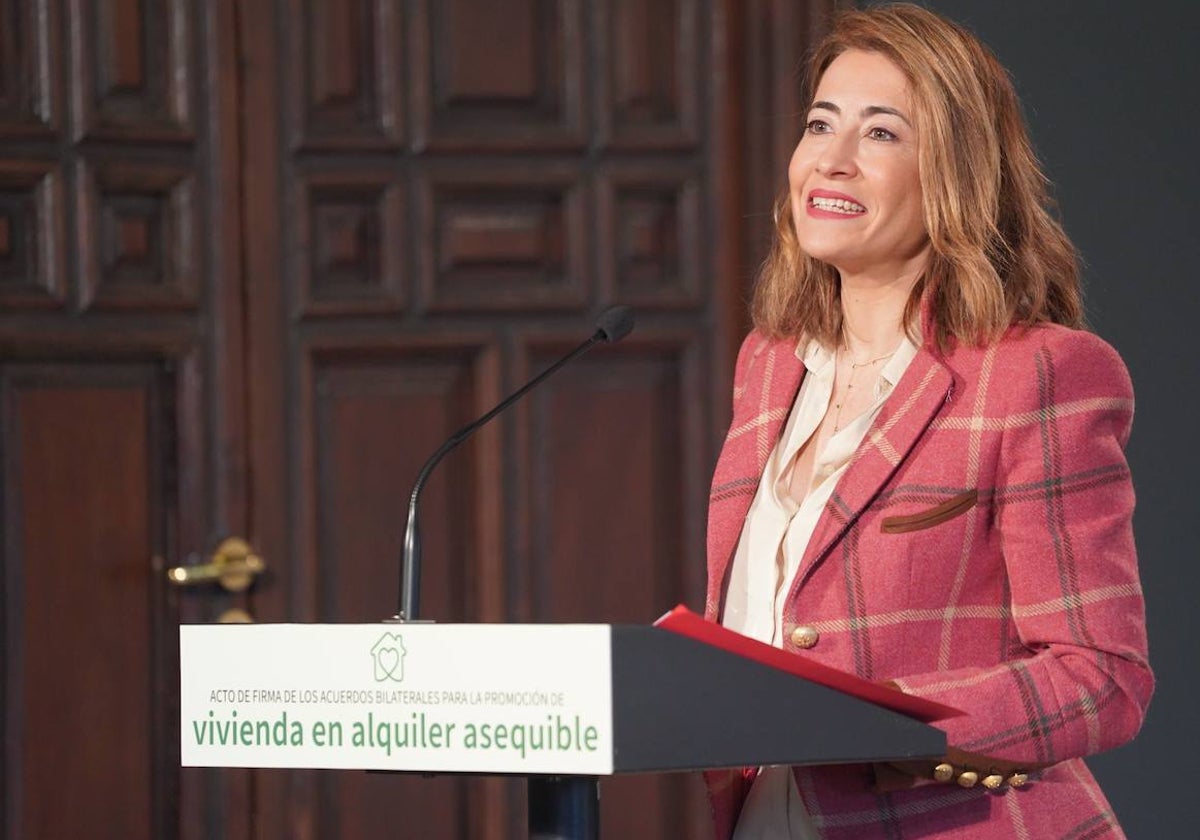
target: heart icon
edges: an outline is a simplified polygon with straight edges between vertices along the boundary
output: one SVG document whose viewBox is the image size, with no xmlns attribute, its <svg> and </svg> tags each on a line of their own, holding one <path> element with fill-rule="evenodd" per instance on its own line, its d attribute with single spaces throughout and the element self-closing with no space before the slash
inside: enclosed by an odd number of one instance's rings
<svg viewBox="0 0 1200 840">
<path fill-rule="evenodd" d="M 389 677 L 397 680 L 395 672 L 400 660 L 399 653 L 397 649 L 393 647 L 383 647 L 378 650 L 378 661 L 383 672 L 383 677 Z"/>
</svg>

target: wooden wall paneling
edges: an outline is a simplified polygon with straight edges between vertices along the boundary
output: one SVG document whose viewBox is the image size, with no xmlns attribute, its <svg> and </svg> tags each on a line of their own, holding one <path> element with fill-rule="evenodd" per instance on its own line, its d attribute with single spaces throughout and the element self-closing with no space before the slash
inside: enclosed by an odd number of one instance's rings
<svg viewBox="0 0 1200 840">
<path fill-rule="evenodd" d="M 62 178 L 60 168 L 55 162 L 7 157 L 0 160 L 0 304 L 7 308 L 61 308 L 66 300 L 63 275 L 64 215 Z"/>
<path fill-rule="evenodd" d="M 245 607 L 245 598 L 208 588 L 179 591 L 166 587 L 165 570 L 171 566 L 201 561 L 218 536 L 244 532 L 221 518 L 229 515 L 226 485 L 236 460 L 216 442 L 231 440 L 225 414 L 241 402 L 221 392 L 210 351 L 195 323 L 142 316 L 114 327 L 44 316 L 16 324 L 0 319 L 0 403 L 12 417 L 13 394 L 51 394 L 55 399 L 39 398 L 48 439 L 64 450 L 54 469 L 68 471 L 39 492 L 46 497 L 62 493 L 59 504 L 40 513 L 39 527 L 52 516 L 58 528 L 75 531 L 80 498 L 98 507 L 89 514 L 93 524 L 107 514 L 103 500 L 119 509 L 142 499 L 150 506 L 151 549 L 110 549 L 98 527 L 54 538 L 77 541 L 81 550 L 68 555 L 55 542 L 32 553 L 9 540 L 4 543 L 7 582 L 2 587 L 18 601 L 3 603 L 6 626 L 19 621 L 22 604 L 47 605 L 71 635 L 87 640 L 91 657 L 108 663 L 100 706 L 119 704 L 149 711 L 137 721 L 148 739 L 119 744 L 101 738 L 96 747 L 57 758 L 71 763 L 64 783 L 26 788 L 53 802 L 36 804 L 39 812 L 59 809 L 77 777 L 99 776 L 106 801 L 82 803 L 99 822 L 86 830 L 21 834 L 12 828 L 4 837 L 125 836 L 122 822 L 103 819 L 108 812 L 134 814 L 149 802 L 152 808 L 140 816 L 155 838 L 239 837 L 235 827 L 249 818 L 248 806 L 236 807 L 238 778 L 244 771 L 179 770 L 177 625 L 181 621 L 208 623 L 229 607 Z M 95 688 L 85 681 L 47 699 L 45 680 L 28 688 L 34 702 L 56 708 L 66 733 L 95 720 L 88 698 Z M 112 438 L 111 425 L 122 428 L 121 448 L 139 438 L 150 478 L 138 485 L 125 470 L 109 474 L 92 463 L 104 459 Z M 4 500 L 21 499 L 27 482 L 41 478 L 42 469 L 16 470 L 23 458 L 18 446 L 0 439 Z M 108 785 L 113 768 L 149 748 L 153 775 L 127 777 L 118 789 Z M 81 580 L 105 590 L 106 599 L 93 610 L 74 610 L 71 593 Z M 32 563 L 44 573 L 43 591 L 32 600 L 10 585 Z M 126 649 L 149 650 L 149 665 L 140 671 L 119 658 Z M 120 576 L 94 584 L 92 556 L 100 557 L 100 575 L 113 562 L 120 564 Z M 109 638 L 93 628 L 101 623 L 123 634 L 109 661 Z M 8 752 L 5 778 L 23 778 L 16 756 Z M 138 610 L 115 610 L 109 600 L 137 598 Z M 13 539 L 22 529 L 11 521 L 12 505 L 0 532 Z M 96 834 L 95 825 L 111 826 L 112 834 Z M 135 695 L 130 705 L 121 692 Z M 53 562 L 41 555 L 52 550 Z M 132 405 L 114 404 L 119 397 Z M 138 401 L 146 404 L 144 419 Z M 150 626 L 140 622 L 149 613 Z"/>
<path fill-rule="evenodd" d="M 700 145 L 700 103 L 705 87 L 705 67 L 701 62 L 701 0 L 660 0 L 651 4 L 638 0 L 608 0 L 590 4 L 593 29 L 599 43 L 600 55 L 593 81 L 597 89 L 597 140 L 602 147 L 629 149 L 693 149 Z"/>
<path fill-rule="evenodd" d="M 0 136 L 7 149 L 0 166 L 0 421 L 0 457 L 3 461 L 5 649 L 23 651 L 5 662 L 4 837 L 244 838 L 250 822 L 247 773 L 179 769 L 177 627 L 180 617 L 209 622 L 227 605 L 245 606 L 246 598 L 167 589 L 166 567 L 203 558 L 221 536 L 247 533 L 240 251 L 236 53 L 232 50 L 231 1 L 32 0 L 0 4 Z M 18 754 L 14 726 L 34 749 Z"/>
<path fill-rule="evenodd" d="M 404 139 L 405 50 L 402 3 L 384 0 L 288 0 L 279 24 L 286 32 L 288 60 L 281 65 L 287 79 L 283 89 L 290 98 L 290 135 L 293 148 L 308 150 L 398 150 Z"/>
<path fill-rule="evenodd" d="M 701 577 L 689 567 L 703 557 L 690 556 L 702 542 L 703 493 L 689 483 L 697 477 L 690 455 L 701 448 L 705 425 L 689 415 L 689 407 L 700 404 L 701 337 L 647 327 L 616 346 L 601 345 L 539 387 L 519 409 L 516 482 L 523 505 L 516 518 L 521 525 L 514 562 L 517 578 L 515 619 L 539 621 L 647 623 L 678 603 L 694 597 Z M 520 378 L 530 377 L 571 347 L 572 342 L 545 334 L 527 336 L 522 348 Z"/>
<path fill-rule="evenodd" d="M 59 127 L 59 75 L 57 65 L 52 59 L 58 52 L 58 3 L 54 0 L 0 0 L 0 138 L 50 138 Z"/>
<path fill-rule="evenodd" d="M 728 80 L 730 62 L 745 58 L 727 43 L 732 0 L 673 0 L 652 4 L 566 0 L 410 0 L 395 4 L 278 2 L 237 7 L 244 46 L 246 263 L 251 324 L 254 523 L 287 558 L 287 569 L 253 596 L 261 618 L 378 617 L 377 600 L 392 608 L 404 503 L 416 468 L 459 419 L 465 422 L 579 340 L 585 314 L 626 296 L 636 300 L 644 321 L 627 344 L 598 349 L 573 372 L 564 371 L 473 446 L 451 456 L 431 485 L 427 517 L 454 503 L 465 505 L 472 524 L 457 535 L 427 530 L 428 551 L 452 558 L 428 583 L 425 611 L 496 620 L 553 619 L 591 608 L 594 621 L 652 617 L 680 600 L 702 603 L 704 506 L 721 411 L 727 411 L 729 361 L 723 351 L 741 307 L 738 279 L 721 268 L 738 260 L 743 217 L 725 202 L 742 190 L 730 136 L 740 136 L 740 104 Z M 313 773 L 259 773 L 256 778 L 258 821 L 271 836 L 345 836 L 399 823 L 390 802 L 456 816 L 411 828 L 413 836 L 521 837 L 524 806 L 520 784 L 494 780 L 472 784 Z M 641 812 L 650 815 L 651 836 L 707 836 L 707 809 L 694 777 L 606 782 L 607 836 L 622 836 Z M 587 534 L 625 556 L 594 583 L 600 594 L 588 601 L 568 572 L 530 559 L 535 537 L 565 554 L 584 550 Z M 391 211 L 400 221 L 397 276 L 376 267 L 384 261 L 369 245 Z M 536 513 L 528 496 L 532 459 L 558 490 Z M 576 502 L 621 469 L 615 484 L 629 491 L 591 511 Z M 453 495 L 458 469 L 485 476 L 465 503 Z M 534 611 L 537 590 L 565 593 L 559 613 Z M 466 410 L 486 356 L 493 392 Z M 401 88 L 395 130 L 386 123 L 388 78 Z M 370 442 L 398 427 L 373 458 Z M 574 440 L 564 437 L 568 419 L 582 418 Z M 626 496 L 643 504 L 616 520 Z M 389 56 L 367 54 L 395 36 Z M 536 402 L 544 426 L 530 430 Z"/>
<path fill-rule="evenodd" d="M 171 461 L 161 370 L 151 363 L 83 365 L 64 363 L 12 363 L 0 366 L 0 393 L 3 397 L 0 442 L 4 471 L 4 737 L 6 748 L 4 826 L 7 837 L 107 837 L 142 838 L 174 836 L 179 807 L 177 722 L 158 703 L 158 693 L 177 671 L 175 647 L 152 642 L 169 634 L 175 623 L 156 558 L 166 557 L 172 494 L 165 465 Z"/>
<path fill-rule="evenodd" d="M 533 537 L 530 556 L 534 615 L 540 620 L 645 623 L 674 605 L 681 587 L 672 586 L 681 571 L 682 519 L 679 492 L 683 441 L 675 434 L 674 418 L 679 416 L 681 402 L 674 361 L 648 354 L 633 358 L 625 346 L 581 361 L 532 397 L 530 439 L 539 442 L 530 452 Z M 542 356 L 535 368 L 551 360 Z"/>
<path fill-rule="evenodd" d="M 70 77 L 75 138 L 131 139 L 164 142 L 195 140 L 194 87 L 199 84 L 194 64 L 200 33 L 194 25 L 196 0 L 70 0 L 69 24 L 72 58 Z"/>
<path fill-rule="evenodd" d="M 244 71 L 233 77 L 239 116 L 238 145 L 234 152 L 242 187 L 241 208 L 246 314 L 246 403 L 248 475 L 246 506 L 252 540 L 274 571 L 252 591 L 252 613 L 261 623 L 312 620 L 294 607 L 296 570 L 303 567 L 292 525 L 298 517 L 311 515 L 309 507 L 296 511 L 298 483 L 303 474 L 290 461 L 297 446 L 297 372 L 293 327 L 297 303 L 284 298 L 285 280 L 297 270 L 301 258 L 294 240 L 295 220 L 285 214 L 285 195 L 296 195 L 285 150 L 293 147 L 300 116 L 289 116 L 285 107 L 301 98 L 288 92 L 299 82 L 284 32 L 299 24 L 280 2 L 235 2 L 231 30 L 242 34 L 236 42 L 236 63 Z M 313 774 L 252 770 L 253 800 L 245 803 L 247 814 L 252 806 L 256 840 L 316 838 Z"/>
<path fill-rule="evenodd" d="M 114 160 L 90 161 L 81 157 L 76 162 L 79 274 L 79 304 L 81 308 L 188 309 L 197 306 L 199 291 L 199 232 L 193 169 L 183 165 L 134 163 Z"/>
<path fill-rule="evenodd" d="M 394 613 L 397 575 L 408 497 L 420 467 L 445 439 L 499 401 L 498 350 L 482 333 L 428 336 L 325 339 L 315 344 L 306 377 L 311 398 L 311 471 L 304 480 L 317 529 L 304 542 L 314 547 L 315 564 L 311 569 L 317 594 L 314 621 L 374 621 Z M 445 458 L 424 489 L 421 520 L 424 535 L 425 575 L 422 587 L 422 615 L 441 622 L 478 621 L 481 614 L 495 616 L 503 601 L 499 587 L 500 513 L 499 428 L 490 424 Z"/>
<path fill-rule="evenodd" d="M 597 176 L 597 208 L 596 231 L 600 297 L 635 306 L 640 310 L 667 309 L 698 309 L 706 303 L 712 279 L 701 269 L 702 174 L 694 164 L 670 162 L 664 163 L 613 164 L 602 167 Z"/>
<path fill-rule="evenodd" d="M 194 85 L 203 93 L 196 101 L 200 131 L 193 158 L 195 236 L 196 274 L 199 279 L 198 300 L 206 330 L 206 363 L 213 399 L 211 436 L 206 445 L 213 458 L 214 504 L 211 523 L 213 539 L 239 533 L 257 541 L 257 512 L 250 496 L 249 446 L 252 436 L 262 436 L 262 429 L 251 428 L 248 407 L 251 392 L 265 387 L 249 367 L 250 337 L 262 328 L 248 310 L 249 287 L 270 282 L 252 272 L 247 258 L 258 246 L 259 230 L 251 230 L 245 220 L 248 186 L 241 166 L 244 149 L 243 122 L 260 116 L 247 110 L 243 88 L 245 69 L 238 51 L 238 37 L 245 37 L 235 22 L 240 4 L 233 0 L 190 1 L 187 10 L 194 13 L 188 25 L 192 39 L 202 42 L 196 73 L 206 83 Z M 226 827 L 227 840 L 236 840 L 235 827 Z M 272 563 L 284 562 L 284 556 L 267 554 Z"/>
<path fill-rule="evenodd" d="M 228 426 L 220 417 L 231 410 L 231 400 L 213 398 L 211 362 L 207 349 L 193 335 L 181 340 L 178 348 L 159 342 L 159 352 L 165 355 L 164 366 L 174 381 L 167 412 L 172 421 L 174 448 L 167 463 L 177 505 L 168 542 L 168 553 L 163 559 L 167 565 L 180 565 L 198 561 L 204 552 L 215 547 L 215 541 L 225 536 L 246 534 L 235 525 L 223 526 L 216 524 L 222 517 L 221 508 L 229 503 L 219 486 L 220 478 L 235 465 L 227 452 L 213 453 L 213 433 Z M 177 606 L 179 620 L 188 623 L 211 623 L 227 608 L 244 606 L 244 600 L 224 593 L 217 595 L 212 590 L 172 591 L 169 597 Z"/>
<path fill-rule="evenodd" d="M 514 150 L 583 149 L 588 142 L 582 0 L 512 0 L 499 4 L 491 0 L 411 0 L 410 69 L 413 123 L 412 147 L 416 150 Z"/>
<path fill-rule="evenodd" d="M 299 172 L 295 177 L 296 197 L 294 201 L 297 268 L 289 274 L 297 286 L 290 293 L 298 314 L 306 317 L 396 313 L 404 309 L 406 290 L 405 256 L 408 250 L 404 191 L 393 170 L 347 170 Z"/>
<path fill-rule="evenodd" d="M 238 255 L 246 278 L 257 279 L 244 285 L 246 332 L 246 403 L 248 479 L 246 504 L 250 530 L 260 553 L 281 568 L 280 577 L 274 576 L 253 592 L 254 615 L 261 621 L 295 621 L 288 598 L 287 575 L 296 547 L 290 532 L 293 479 L 288 461 L 292 422 L 291 327 L 300 303 L 282 298 L 285 280 L 296 275 L 304 258 L 292 237 L 297 228 L 295 219 L 284 216 L 284 195 L 295 195 L 298 182 L 285 173 L 281 155 L 287 133 L 285 105 L 290 88 L 297 83 L 281 27 L 297 25 L 295 20 L 281 21 L 283 5 L 277 2 L 236 2 L 228 29 L 247 34 L 237 40 L 235 61 L 245 72 L 232 78 L 239 117 L 236 149 L 232 150 L 241 183 L 239 234 L 245 244 Z M 261 774 L 258 784 L 261 825 L 289 825 L 288 815 L 273 808 L 284 800 L 286 783 L 281 774 Z M 292 263 L 284 264 L 284 254 L 292 254 Z"/>
<path fill-rule="evenodd" d="M 543 162 L 536 166 L 474 161 L 453 166 L 431 161 L 418 172 L 419 222 L 418 256 L 420 291 L 425 307 L 431 312 L 448 313 L 484 311 L 517 313 L 552 309 L 581 310 L 587 300 L 591 282 L 587 217 L 589 198 L 587 183 L 579 165 Z"/>
</svg>

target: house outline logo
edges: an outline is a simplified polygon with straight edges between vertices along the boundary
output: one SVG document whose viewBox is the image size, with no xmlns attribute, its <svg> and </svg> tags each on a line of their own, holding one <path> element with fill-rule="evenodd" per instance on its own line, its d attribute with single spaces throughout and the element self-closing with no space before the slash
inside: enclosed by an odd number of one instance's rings
<svg viewBox="0 0 1200 840">
<path fill-rule="evenodd" d="M 406 651 L 401 634 L 385 632 L 373 645 L 370 652 L 374 663 L 374 678 L 376 682 L 384 682 L 390 680 L 396 682 L 402 682 L 404 678 L 404 662 Z"/>
</svg>

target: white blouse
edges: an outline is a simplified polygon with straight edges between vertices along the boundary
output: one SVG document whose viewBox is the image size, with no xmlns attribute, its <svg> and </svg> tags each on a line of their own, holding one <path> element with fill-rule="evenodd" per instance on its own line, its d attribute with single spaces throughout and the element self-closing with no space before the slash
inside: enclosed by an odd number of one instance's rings
<svg viewBox="0 0 1200 840">
<path fill-rule="evenodd" d="M 836 365 L 835 355 L 815 341 L 801 342 L 795 351 L 807 370 L 783 432 L 767 462 L 755 497 L 748 511 L 732 565 L 721 622 L 727 628 L 781 649 L 783 638 L 783 607 L 820 515 L 851 458 L 894 387 L 919 349 L 906 337 L 880 372 L 870 408 L 831 436 L 822 450 L 814 455 L 812 482 L 803 501 L 798 504 L 789 491 L 797 454 L 815 432 L 830 408 Z M 790 767 L 762 767 L 749 793 L 735 830 L 734 840 L 818 840 L 819 836 L 796 790 Z"/>
</svg>

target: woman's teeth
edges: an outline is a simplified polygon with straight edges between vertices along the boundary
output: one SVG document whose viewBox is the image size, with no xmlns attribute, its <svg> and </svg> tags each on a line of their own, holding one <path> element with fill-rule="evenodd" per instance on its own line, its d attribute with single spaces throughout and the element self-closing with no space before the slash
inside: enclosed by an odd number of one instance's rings
<svg viewBox="0 0 1200 840">
<path fill-rule="evenodd" d="M 865 213 L 866 208 L 852 201 L 847 200 L 821 197 L 811 197 L 811 204 L 818 209 L 834 212 L 849 214 Z"/>
</svg>

